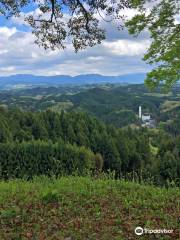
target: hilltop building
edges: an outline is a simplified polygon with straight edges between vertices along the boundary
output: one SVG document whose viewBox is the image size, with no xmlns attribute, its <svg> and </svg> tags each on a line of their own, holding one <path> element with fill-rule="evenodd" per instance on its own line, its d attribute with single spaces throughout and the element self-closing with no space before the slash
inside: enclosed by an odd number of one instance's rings
<svg viewBox="0 0 180 240">
<path fill-rule="evenodd" d="M 141 121 L 141 125 L 142 127 L 155 128 L 155 120 L 150 117 L 152 116 L 148 113 L 143 114 L 142 112 L 142 108 L 143 107 L 139 106 L 139 118 Z"/>
</svg>

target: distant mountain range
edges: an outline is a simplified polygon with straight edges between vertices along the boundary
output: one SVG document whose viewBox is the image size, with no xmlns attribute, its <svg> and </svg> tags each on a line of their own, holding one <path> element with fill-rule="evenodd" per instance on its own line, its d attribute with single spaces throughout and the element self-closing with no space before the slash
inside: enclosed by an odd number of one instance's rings
<svg viewBox="0 0 180 240">
<path fill-rule="evenodd" d="M 50 86 L 51 85 L 73 85 L 94 84 L 110 83 L 131 84 L 139 84 L 143 83 L 146 75 L 145 73 L 138 73 L 136 74 L 130 74 L 118 76 L 105 76 L 97 74 L 93 74 L 79 75 L 73 77 L 68 75 L 45 76 L 28 75 L 28 74 L 13 75 L 4 77 L 0 77 L 0 88 L 2 89 L 15 88 L 19 88 L 31 86 L 44 85 Z"/>
</svg>

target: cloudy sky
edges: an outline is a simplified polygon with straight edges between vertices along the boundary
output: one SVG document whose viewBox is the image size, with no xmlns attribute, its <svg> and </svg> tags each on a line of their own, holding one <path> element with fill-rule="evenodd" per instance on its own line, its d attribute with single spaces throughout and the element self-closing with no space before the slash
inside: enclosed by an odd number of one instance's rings
<svg viewBox="0 0 180 240">
<path fill-rule="evenodd" d="M 149 66 L 142 61 L 143 55 L 150 44 L 150 40 L 148 34 L 144 33 L 137 38 L 130 36 L 126 30 L 118 31 L 115 23 L 102 23 L 107 32 L 107 39 L 102 44 L 92 48 L 88 48 L 78 53 L 75 54 L 71 46 L 67 46 L 67 49 L 63 50 L 50 51 L 46 51 L 34 44 L 34 37 L 24 24 L 23 18 L 17 19 L 14 18 L 7 20 L 1 18 L 0 25 L 0 76 L 16 74 L 54 75 L 73 75 L 92 73 L 96 73 L 104 75 L 121 75 L 131 73 L 147 72 L 149 70 Z M 126 15 L 132 16 L 134 12 L 127 12 Z"/>
</svg>

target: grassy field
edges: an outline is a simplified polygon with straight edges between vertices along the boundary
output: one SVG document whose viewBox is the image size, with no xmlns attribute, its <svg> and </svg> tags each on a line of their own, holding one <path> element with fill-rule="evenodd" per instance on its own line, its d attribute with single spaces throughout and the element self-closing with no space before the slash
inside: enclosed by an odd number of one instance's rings
<svg viewBox="0 0 180 240">
<path fill-rule="evenodd" d="M 1 222 L 0 229 L 0 240 L 30 239 L 35 240 L 57 240 L 81 240 L 114 240 L 145 239 L 180 239 L 180 190 L 176 188 L 164 189 L 166 188 L 158 188 L 151 186 L 140 185 L 136 183 L 106 179 L 93 180 L 88 177 L 65 177 L 58 179 L 49 179 L 45 177 L 40 177 L 30 182 L 19 180 L 15 180 L 6 182 L 0 181 L 0 218 Z M 173 233 L 168 235 L 154 234 L 144 234 L 140 236 L 135 236 L 134 229 L 138 226 L 150 229 L 174 229 Z"/>
</svg>

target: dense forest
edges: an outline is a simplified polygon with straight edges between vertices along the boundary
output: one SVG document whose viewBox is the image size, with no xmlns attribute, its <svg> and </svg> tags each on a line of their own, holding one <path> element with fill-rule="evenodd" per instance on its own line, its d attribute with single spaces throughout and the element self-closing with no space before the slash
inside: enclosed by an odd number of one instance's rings
<svg viewBox="0 0 180 240">
<path fill-rule="evenodd" d="M 49 110 L 36 112 L 24 111 L 17 109 L 9 109 L 1 107 L 0 112 L 0 177 L 7 179 L 17 177 L 24 177 L 28 179 L 35 175 L 39 175 L 43 174 L 52 175 L 71 174 L 76 173 L 82 175 L 87 173 L 98 174 L 102 171 L 115 171 L 115 177 L 136 178 L 142 181 L 151 181 L 152 183 L 161 184 L 174 183 L 179 184 L 180 170 L 180 136 L 175 137 L 160 129 L 150 129 L 142 128 L 138 129 L 126 128 L 118 128 L 114 126 L 106 124 L 96 118 L 91 116 L 86 113 L 73 111 L 67 112 L 61 111 L 60 113 Z"/>
</svg>

